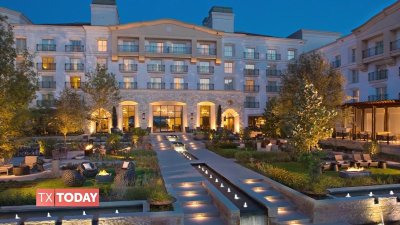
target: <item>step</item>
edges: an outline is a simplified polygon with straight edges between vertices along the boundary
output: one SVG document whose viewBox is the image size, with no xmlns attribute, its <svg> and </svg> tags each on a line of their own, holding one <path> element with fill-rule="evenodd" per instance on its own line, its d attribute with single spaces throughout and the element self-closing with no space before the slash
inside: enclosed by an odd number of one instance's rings
<svg viewBox="0 0 400 225">
<path fill-rule="evenodd" d="M 206 196 L 208 195 L 208 191 L 207 193 L 206 189 L 202 188 L 203 189 L 192 190 L 176 191 L 177 196 L 187 196 L 191 195 L 202 196 Z"/>
<path fill-rule="evenodd" d="M 279 210 L 278 213 L 276 220 L 278 224 L 286 225 L 287 224 L 300 224 L 309 223 L 312 221 L 307 216 L 300 212 L 292 210 Z"/>
<path fill-rule="evenodd" d="M 198 216 L 205 217 L 215 217 L 219 216 L 219 212 L 217 208 L 214 205 L 210 204 L 192 204 L 188 205 L 185 205 L 181 208 L 183 208 L 184 215 L 186 218 L 189 217 L 200 217 Z"/>
<path fill-rule="evenodd" d="M 184 221 L 184 225 L 223 225 L 226 223 L 219 217 L 198 217 L 196 218 L 185 218 Z"/>
<path fill-rule="evenodd" d="M 206 204 L 211 204 L 212 202 L 212 200 L 210 196 L 206 195 L 193 195 L 189 196 L 177 196 L 177 199 L 181 202 L 191 202 L 195 201 L 196 202 L 200 202 Z"/>
</svg>

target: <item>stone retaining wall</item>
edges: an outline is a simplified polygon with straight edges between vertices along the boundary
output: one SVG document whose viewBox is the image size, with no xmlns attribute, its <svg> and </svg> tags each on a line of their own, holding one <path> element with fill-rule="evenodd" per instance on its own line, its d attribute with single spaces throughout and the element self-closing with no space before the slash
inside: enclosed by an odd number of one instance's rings
<svg viewBox="0 0 400 225">
<path fill-rule="evenodd" d="M 152 213 L 149 212 L 145 213 L 125 213 L 105 215 L 99 215 L 98 225 L 130 225 L 134 224 L 147 225 L 159 224 L 166 225 L 183 225 L 183 215 L 179 213 L 171 212 L 154 212 Z"/>
</svg>

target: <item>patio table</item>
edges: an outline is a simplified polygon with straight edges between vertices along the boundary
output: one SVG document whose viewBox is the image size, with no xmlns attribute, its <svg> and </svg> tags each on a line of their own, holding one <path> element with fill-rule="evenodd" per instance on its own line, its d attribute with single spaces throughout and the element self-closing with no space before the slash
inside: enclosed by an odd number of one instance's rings
<svg viewBox="0 0 400 225">
<path fill-rule="evenodd" d="M 13 165 L 11 164 L 7 164 L 9 165 L 4 165 L 0 166 L 0 173 L 4 173 L 5 172 L 8 176 L 10 172 L 13 167 Z"/>
</svg>

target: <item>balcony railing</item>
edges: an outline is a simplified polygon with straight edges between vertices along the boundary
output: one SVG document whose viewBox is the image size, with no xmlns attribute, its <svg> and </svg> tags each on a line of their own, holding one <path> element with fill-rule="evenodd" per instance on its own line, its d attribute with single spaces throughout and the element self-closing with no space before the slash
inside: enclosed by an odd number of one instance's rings
<svg viewBox="0 0 400 225">
<path fill-rule="evenodd" d="M 276 86 L 272 85 L 272 86 L 270 85 L 268 86 L 266 86 L 266 92 L 270 92 L 275 93 L 280 92 L 281 86 Z"/>
<path fill-rule="evenodd" d="M 214 84 L 200 83 L 197 84 L 197 89 L 200 90 L 214 90 Z"/>
<path fill-rule="evenodd" d="M 160 46 L 146 45 L 145 47 L 145 51 L 148 53 L 168 53 L 168 49 L 167 46 Z"/>
<path fill-rule="evenodd" d="M 259 102 L 244 102 L 244 107 L 247 108 L 259 108 L 260 106 L 259 107 Z"/>
<path fill-rule="evenodd" d="M 171 46 L 167 48 L 167 52 L 171 54 L 191 54 L 191 47 L 183 47 L 175 46 Z"/>
<path fill-rule="evenodd" d="M 259 92 L 259 85 L 244 85 L 244 92 L 251 93 L 255 93 Z"/>
<path fill-rule="evenodd" d="M 39 88 L 46 89 L 55 89 L 56 87 L 56 81 L 40 81 L 39 84 Z"/>
<path fill-rule="evenodd" d="M 119 71 L 123 73 L 128 72 L 136 72 L 137 70 L 137 64 L 119 64 Z"/>
<path fill-rule="evenodd" d="M 66 88 L 77 89 L 81 89 L 83 84 L 85 83 L 83 82 L 65 82 L 65 86 Z"/>
<path fill-rule="evenodd" d="M 65 45 L 65 52 L 84 52 L 84 46 L 82 45 Z"/>
<path fill-rule="evenodd" d="M 54 107 L 55 105 L 55 100 L 53 99 L 44 99 L 40 100 L 37 100 L 36 103 L 37 107 Z"/>
<path fill-rule="evenodd" d="M 216 49 L 214 48 L 197 48 L 197 52 L 199 55 L 208 56 L 215 56 L 216 54 Z"/>
<path fill-rule="evenodd" d="M 165 89 L 165 83 L 163 82 L 148 82 L 147 85 L 147 89 Z"/>
<path fill-rule="evenodd" d="M 170 83 L 170 89 L 177 90 L 187 90 L 188 88 L 188 83 Z"/>
<path fill-rule="evenodd" d="M 17 55 L 20 55 L 24 54 L 27 50 L 27 48 L 25 47 L 20 47 L 18 48 L 17 46 L 16 51 Z"/>
<path fill-rule="evenodd" d="M 257 52 L 243 52 L 243 58 L 248 59 L 259 59 L 259 53 Z"/>
<path fill-rule="evenodd" d="M 165 72 L 165 65 L 159 64 L 148 64 L 147 67 L 147 71 L 150 72 Z"/>
<path fill-rule="evenodd" d="M 54 44 L 37 44 L 36 46 L 36 50 L 39 51 L 56 51 L 56 45 Z"/>
<path fill-rule="evenodd" d="M 390 43 L 390 47 L 391 51 L 392 51 L 400 49 L 400 39 L 393 41 Z"/>
<path fill-rule="evenodd" d="M 367 49 L 362 51 L 362 57 L 365 58 L 366 58 L 378 55 L 383 54 L 384 51 L 383 46 L 374 46 L 376 47 L 369 48 Z"/>
<path fill-rule="evenodd" d="M 171 65 L 170 68 L 171 73 L 187 73 L 188 71 L 188 66 L 186 65 Z"/>
<path fill-rule="evenodd" d="M 384 100 L 388 100 L 388 95 L 386 94 L 380 94 L 378 95 L 369 95 L 368 97 L 368 101 L 377 101 Z"/>
<path fill-rule="evenodd" d="M 78 71 L 80 72 L 84 71 L 84 64 L 82 63 L 65 63 L 65 71 L 69 71 L 78 72 Z"/>
<path fill-rule="evenodd" d="M 267 69 L 266 71 L 266 75 L 269 76 L 282 76 L 283 74 L 281 70 L 275 69 Z"/>
<path fill-rule="evenodd" d="M 341 65 L 341 61 L 340 60 L 336 60 L 331 62 L 331 67 L 335 68 L 339 68 Z"/>
<path fill-rule="evenodd" d="M 37 63 L 37 70 L 40 71 L 55 71 L 56 69 L 56 63 Z"/>
<path fill-rule="evenodd" d="M 266 59 L 272 61 L 282 60 L 281 59 L 281 54 L 266 54 Z"/>
<path fill-rule="evenodd" d="M 197 70 L 199 74 L 213 74 L 214 72 L 214 66 L 197 66 Z"/>
<path fill-rule="evenodd" d="M 119 82 L 119 88 L 122 89 L 137 89 L 137 82 Z"/>
<path fill-rule="evenodd" d="M 368 81 L 371 81 L 384 80 L 388 78 L 388 71 L 386 68 L 385 70 L 381 70 L 368 73 Z"/>
<path fill-rule="evenodd" d="M 244 72 L 244 76 L 259 76 L 259 69 L 244 69 L 243 72 Z"/>
<path fill-rule="evenodd" d="M 235 90 L 234 85 L 232 84 L 224 84 L 224 90 Z"/>
<path fill-rule="evenodd" d="M 139 46 L 137 45 L 118 45 L 118 52 L 138 52 L 139 50 Z"/>
</svg>

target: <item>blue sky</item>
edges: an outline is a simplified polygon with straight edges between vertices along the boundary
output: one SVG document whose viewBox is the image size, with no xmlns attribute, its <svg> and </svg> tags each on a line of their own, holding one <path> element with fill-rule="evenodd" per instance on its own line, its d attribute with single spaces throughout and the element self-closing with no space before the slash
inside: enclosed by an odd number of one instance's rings
<svg viewBox="0 0 400 225">
<path fill-rule="evenodd" d="M 235 31 L 263 34 L 277 36 L 287 36 L 300 28 L 339 32 L 344 35 L 349 33 L 355 28 L 383 9 L 397 0 L 152 0 L 148 1 L 140 0 L 117 0 L 121 23 L 125 23 L 158 19 L 163 18 L 171 18 L 190 23 L 201 25 L 201 21 L 207 15 L 210 8 L 215 5 L 233 7 L 235 15 Z M 0 0 L 0 6 L 22 12 L 35 23 L 53 23 L 90 22 L 90 6 L 91 0 Z"/>
</svg>

